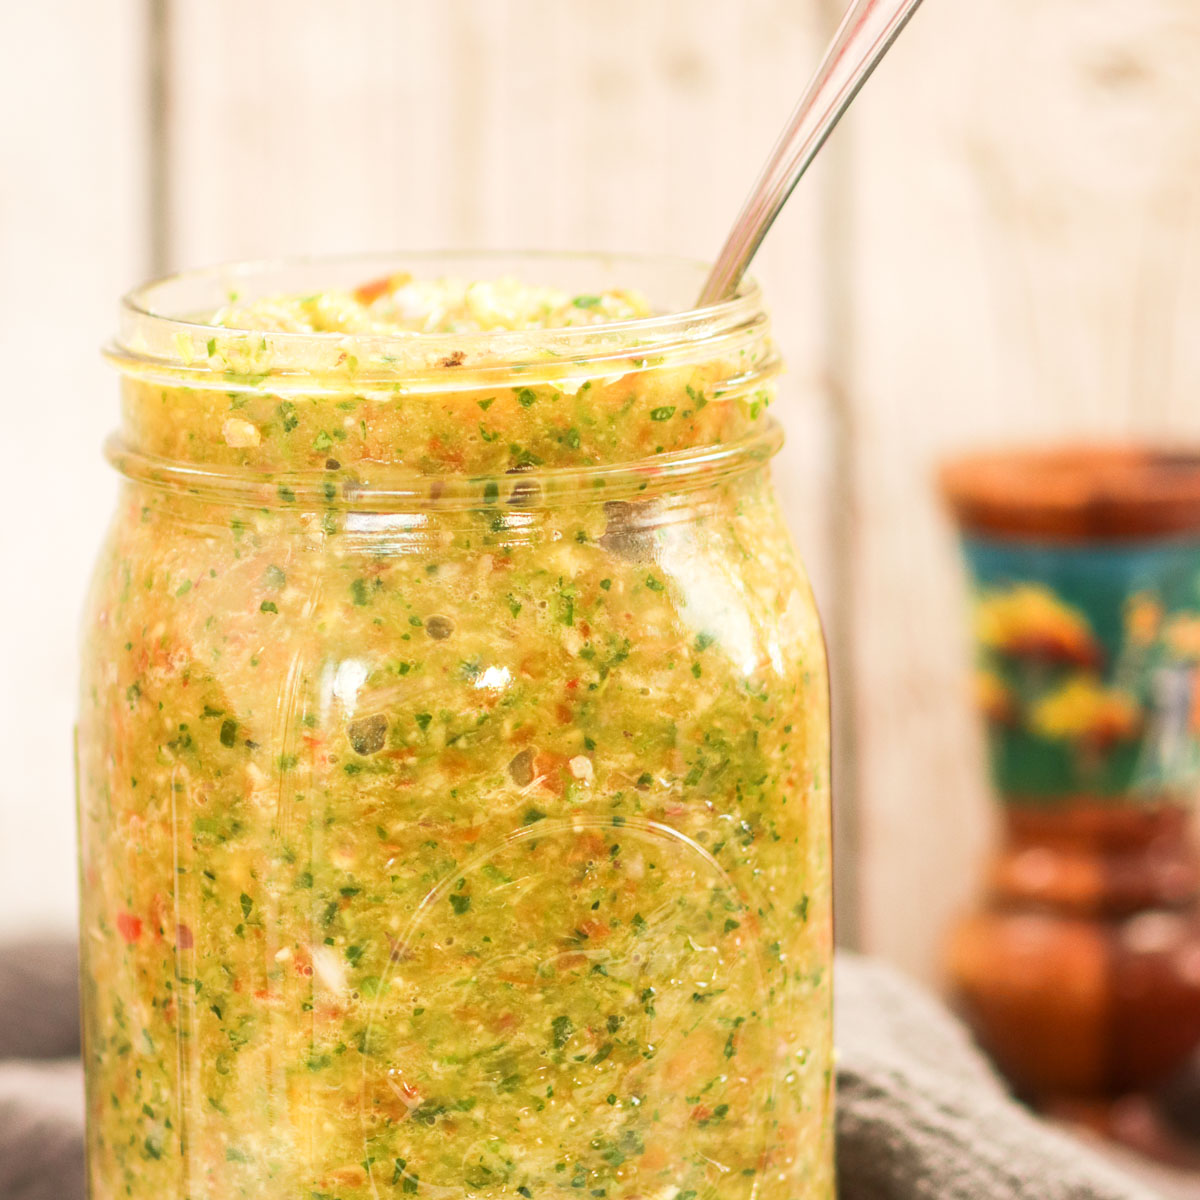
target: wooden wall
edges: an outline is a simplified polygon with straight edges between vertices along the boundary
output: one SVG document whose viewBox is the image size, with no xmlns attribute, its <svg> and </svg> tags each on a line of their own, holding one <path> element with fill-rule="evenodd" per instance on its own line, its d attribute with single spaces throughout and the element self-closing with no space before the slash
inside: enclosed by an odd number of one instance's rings
<svg viewBox="0 0 1200 1200">
<path fill-rule="evenodd" d="M 854 502 L 848 594 L 853 611 L 850 658 L 841 664 L 854 680 L 864 941 L 923 973 L 935 972 L 939 934 L 953 909 L 967 897 L 989 829 L 978 732 L 964 703 L 965 623 L 953 540 L 936 504 L 930 480 L 939 457 L 965 446 L 1068 437 L 1181 439 L 1200 435 L 1200 9 L 1187 0 L 929 0 L 852 115 L 849 262 L 844 279 L 850 328 L 838 352 L 847 386 Z"/>
<path fill-rule="evenodd" d="M 468 246 L 627 249 L 710 256 L 809 73 L 840 6 L 838 0 L 344 0 L 111 0 L 51 0 L 12 10 L 0 86 L 12 118 L 3 126 L 0 327 L 8 370 L 8 518 L 2 525 L 0 756 L 0 930 L 70 923 L 73 900 L 70 735 L 76 611 L 113 488 L 98 447 L 114 416 L 113 388 L 94 352 L 111 330 L 116 295 L 149 273 L 234 257 L 374 248 Z M 930 977 L 947 916 L 967 897 L 988 824 L 976 734 L 965 708 L 961 590 L 950 537 L 931 496 L 930 470 L 942 452 L 979 440 L 1093 431 L 1191 432 L 1200 361 L 1193 321 L 1200 312 L 1194 77 L 1200 70 L 1200 12 L 1183 0 L 930 0 L 783 216 L 757 263 L 790 368 L 780 412 L 790 436 L 776 475 L 823 605 L 837 677 L 839 908 L 844 936 Z"/>
<path fill-rule="evenodd" d="M 145 122 L 142 90 L 146 33 L 143 9 L 135 3 L 90 4 L 80 0 L 47 0 L 45 4 L 7 5 L 0 65 L 0 316 L 0 360 L 3 364 L 3 513 L 0 535 L 0 931 L 17 934 L 46 925 L 67 928 L 74 919 L 75 873 L 72 748 L 78 617 L 89 568 L 114 502 L 114 482 L 100 455 L 101 442 L 114 423 L 113 383 L 100 364 L 98 349 L 112 327 L 115 297 L 148 268 Z"/>
</svg>

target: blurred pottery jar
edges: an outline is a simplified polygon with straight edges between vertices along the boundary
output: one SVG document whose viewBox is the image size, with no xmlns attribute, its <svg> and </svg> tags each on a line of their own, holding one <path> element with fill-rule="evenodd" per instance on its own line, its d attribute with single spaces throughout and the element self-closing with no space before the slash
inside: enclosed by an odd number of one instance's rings
<svg viewBox="0 0 1200 1200">
<path fill-rule="evenodd" d="M 769 413 L 778 361 L 756 287 L 703 312 L 688 311 L 704 270 L 659 259 L 451 255 L 244 265 L 166 279 L 126 299 L 112 358 L 121 372 L 122 422 L 109 453 L 124 480 L 87 609 L 78 747 L 89 1176 L 91 1200 L 228 1200 L 232 1197 L 651 1197 L 783 1200 L 832 1196 L 828 705 L 824 650 L 815 607 L 772 489 L 768 464 L 782 437 Z"/>
<path fill-rule="evenodd" d="M 1043 1106 L 1105 1120 L 1113 1099 L 1162 1085 L 1200 1041 L 1200 867 L 1191 837 L 1192 803 L 1200 757 L 1200 456 L 1127 449 L 1068 448 L 971 456 L 947 465 L 941 484 L 960 531 L 972 594 L 976 701 L 986 724 L 991 780 L 1000 803 L 1002 841 L 991 862 L 982 907 L 956 927 L 949 946 L 949 973 L 959 1003 L 981 1040 L 1021 1093 Z"/>
</svg>

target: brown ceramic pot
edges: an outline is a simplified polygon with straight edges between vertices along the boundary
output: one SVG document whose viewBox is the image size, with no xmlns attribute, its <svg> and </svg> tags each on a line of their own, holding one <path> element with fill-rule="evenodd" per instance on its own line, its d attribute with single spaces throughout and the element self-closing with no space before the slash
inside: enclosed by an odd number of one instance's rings
<svg viewBox="0 0 1200 1200">
<path fill-rule="evenodd" d="M 1021 1094 L 1047 1109 L 1100 1112 L 1124 1095 L 1151 1092 L 1178 1071 L 1200 1041 L 1200 863 L 1192 837 L 1192 800 L 1200 759 L 1200 455 L 1124 448 L 1068 448 L 971 456 L 947 465 L 941 476 L 942 490 L 959 525 L 974 592 L 977 690 L 987 725 L 992 778 L 1002 809 L 1002 841 L 990 865 L 981 906 L 952 931 L 947 965 L 956 1000 L 982 1042 Z"/>
</svg>

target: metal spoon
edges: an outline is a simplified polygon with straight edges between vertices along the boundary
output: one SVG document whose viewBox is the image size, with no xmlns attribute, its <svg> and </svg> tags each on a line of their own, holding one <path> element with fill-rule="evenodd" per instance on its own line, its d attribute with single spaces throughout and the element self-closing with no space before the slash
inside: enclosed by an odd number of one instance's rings
<svg viewBox="0 0 1200 1200">
<path fill-rule="evenodd" d="M 698 299 L 697 308 L 713 304 L 733 296 L 747 267 L 783 205 L 845 111 L 920 4 L 921 0 L 856 0 L 847 11 L 819 67 L 774 148 L 721 251 Z"/>
</svg>

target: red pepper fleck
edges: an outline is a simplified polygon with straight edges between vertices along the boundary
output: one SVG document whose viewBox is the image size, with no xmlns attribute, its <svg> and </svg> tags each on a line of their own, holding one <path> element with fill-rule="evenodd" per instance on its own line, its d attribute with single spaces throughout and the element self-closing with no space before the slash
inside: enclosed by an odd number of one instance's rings
<svg viewBox="0 0 1200 1200">
<path fill-rule="evenodd" d="M 117 915 L 116 924 L 119 934 L 127 944 L 132 944 L 140 938 L 143 926 L 141 919 L 127 912 L 122 912 Z"/>
<path fill-rule="evenodd" d="M 191 949 L 194 945 L 194 939 L 193 934 L 189 927 L 185 924 L 179 924 L 177 928 L 176 944 L 179 949 L 184 950 Z"/>
<path fill-rule="evenodd" d="M 392 290 L 395 285 L 393 276 L 389 275 L 364 283 L 354 290 L 354 297 L 363 304 L 370 304 L 384 294 Z"/>
</svg>

